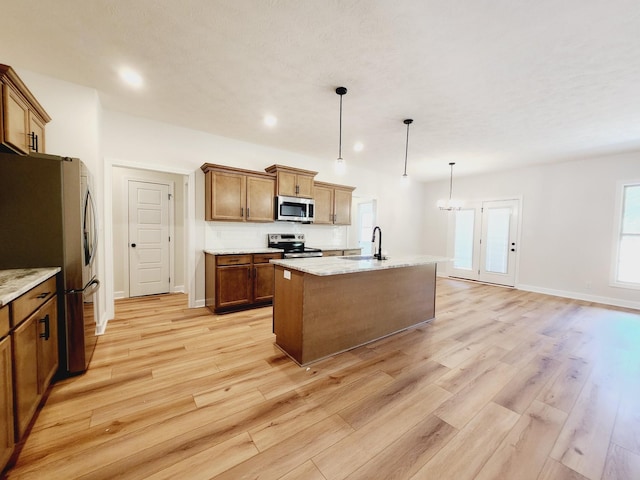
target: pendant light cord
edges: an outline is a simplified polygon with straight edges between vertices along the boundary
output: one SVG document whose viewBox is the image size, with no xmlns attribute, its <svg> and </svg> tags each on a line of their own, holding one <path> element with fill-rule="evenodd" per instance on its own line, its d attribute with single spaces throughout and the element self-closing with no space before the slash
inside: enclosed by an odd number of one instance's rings
<svg viewBox="0 0 640 480">
<path fill-rule="evenodd" d="M 452 182 L 453 166 L 456 163 L 450 163 L 450 188 L 449 203 L 451 202 L 452 194 Z"/>
<path fill-rule="evenodd" d="M 409 128 L 410 124 L 414 121 L 411 119 L 405 119 L 404 122 L 407 126 L 406 143 L 405 155 L 404 170 L 403 177 L 407 177 L 407 163 L 408 153 L 409 133 Z"/>
<path fill-rule="evenodd" d="M 343 96 L 344 95 L 340 94 L 340 114 L 339 119 L 340 117 L 339 124 L 339 155 L 338 160 L 342 160 L 341 150 L 342 142 L 342 100 Z"/>
</svg>

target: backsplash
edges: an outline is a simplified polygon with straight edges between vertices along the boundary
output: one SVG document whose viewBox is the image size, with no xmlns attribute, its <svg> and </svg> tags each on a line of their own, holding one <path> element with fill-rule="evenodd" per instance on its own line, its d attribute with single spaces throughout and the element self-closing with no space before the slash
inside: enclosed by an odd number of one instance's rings
<svg viewBox="0 0 640 480">
<path fill-rule="evenodd" d="M 258 223 L 212 222 L 205 222 L 205 249 L 243 248 L 263 248 L 267 246 L 267 235 L 271 233 L 305 233 L 305 244 L 310 247 L 328 247 L 345 248 L 350 246 L 348 236 L 349 227 L 345 226 L 317 225 L 310 225 L 288 222 Z M 357 239 L 353 239 L 353 244 L 357 244 Z"/>
</svg>

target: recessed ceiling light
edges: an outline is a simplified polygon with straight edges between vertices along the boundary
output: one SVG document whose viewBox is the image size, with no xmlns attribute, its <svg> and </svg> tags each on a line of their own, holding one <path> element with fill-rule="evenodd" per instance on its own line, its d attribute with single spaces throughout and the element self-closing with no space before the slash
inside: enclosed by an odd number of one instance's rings
<svg viewBox="0 0 640 480">
<path fill-rule="evenodd" d="M 122 68 L 119 72 L 120 78 L 127 84 L 135 88 L 140 88 L 143 84 L 143 80 L 140 74 L 129 68 Z"/>
<path fill-rule="evenodd" d="M 271 115 L 265 115 L 264 120 L 265 125 L 272 127 L 276 125 L 277 123 L 277 119 L 275 116 Z"/>
<path fill-rule="evenodd" d="M 363 150 L 364 146 L 361 142 L 356 142 L 358 143 L 355 143 L 353 149 L 355 150 L 353 151 L 359 152 Z"/>
</svg>

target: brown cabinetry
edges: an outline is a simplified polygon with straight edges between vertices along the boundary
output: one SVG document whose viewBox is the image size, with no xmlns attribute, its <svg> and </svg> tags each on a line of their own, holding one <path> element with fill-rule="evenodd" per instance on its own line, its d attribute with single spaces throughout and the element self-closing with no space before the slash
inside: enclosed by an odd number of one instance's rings
<svg viewBox="0 0 640 480">
<path fill-rule="evenodd" d="M 11 67 L 0 64 L 0 87 L 1 91 L 0 108 L 0 142 L 5 148 L 18 153 L 25 154 L 32 152 L 45 152 L 45 124 L 51 120 L 45 111 L 15 72 Z"/>
<path fill-rule="evenodd" d="M 276 175 L 276 189 L 277 195 L 286 196 L 308 198 L 313 198 L 314 178 L 317 172 L 305 170 L 279 165 L 273 165 L 266 168 L 265 171 Z"/>
<path fill-rule="evenodd" d="M 344 186 L 320 182 L 315 182 L 314 187 L 315 213 L 314 220 L 314 224 L 351 225 L 351 213 L 352 193 L 355 187 Z"/>
<path fill-rule="evenodd" d="M 276 179 L 273 175 L 210 164 L 204 164 L 201 168 L 205 173 L 205 221 L 215 221 L 272 222 L 274 218 L 274 200 Z"/>
<path fill-rule="evenodd" d="M 11 342 L 8 336 L 4 337 L 0 336 L 0 472 L 7 463 L 13 453 L 14 443 L 13 394 L 12 369 Z M 6 311 L 6 319 L 8 323 L 8 308 L 1 309 Z M 1 310 L 0 315 L 4 315 Z"/>
<path fill-rule="evenodd" d="M 12 334 L 14 357 L 14 378 L 15 400 L 16 434 L 18 439 L 23 436 L 58 366 L 57 333 L 57 301 L 54 296 L 44 305 L 17 326 Z"/>
<path fill-rule="evenodd" d="M 206 254 L 205 265 L 205 273 L 206 277 L 205 288 L 206 306 L 216 313 L 244 308 L 249 308 L 268 304 L 272 301 L 273 293 L 273 266 L 268 261 L 272 259 L 281 258 L 281 253 L 249 253 L 245 254 L 216 255 Z"/>
</svg>

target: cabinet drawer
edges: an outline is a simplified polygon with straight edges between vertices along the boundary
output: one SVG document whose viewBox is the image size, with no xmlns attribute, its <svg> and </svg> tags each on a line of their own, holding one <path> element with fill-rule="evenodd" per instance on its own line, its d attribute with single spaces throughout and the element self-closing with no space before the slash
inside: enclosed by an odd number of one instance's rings
<svg viewBox="0 0 640 480">
<path fill-rule="evenodd" d="M 55 294 L 56 290 L 56 276 L 54 276 L 35 287 L 12 302 L 13 315 L 12 316 L 12 326 L 15 327 L 32 313 L 36 310 Z"/>
<path fill-rule="evenodd" d="M 338 256 L 342 256 L 343 252 L 342 250 L 323 250 L 322 252 L 322 256 L 325 257 Z"/>
<path fill-rule="evenodd" d="M 361 249 L 347 249 L 349 250 L 344 250 L 344 256 L 356 255 L 360 255 L 361 253 Z"/>
<path fill-rule="evenodd" d="M 218 266 L 236 265 L 245 264 L 250 264 L 252 261 L 252 254 L 247 254 L 245 255 L 227 255 L 217 256 L 216 262 Z"/>
<path fill-rule="evenodd" d="M 10 329 L 9 318 L 9 306 L 4 306 L 0 308 L 0 339 L 8 334 Z"/>
<path fill-rule="evenodd" d="M 269 260 L 274 259 L 278 259 L 282 258 L 282 254 L 278 253 L 266 253 L 264 254 L 254 254 L 253 257 L 253 263 L 257 264 L 264 263 L 269 263 Z"/>
</svg>

